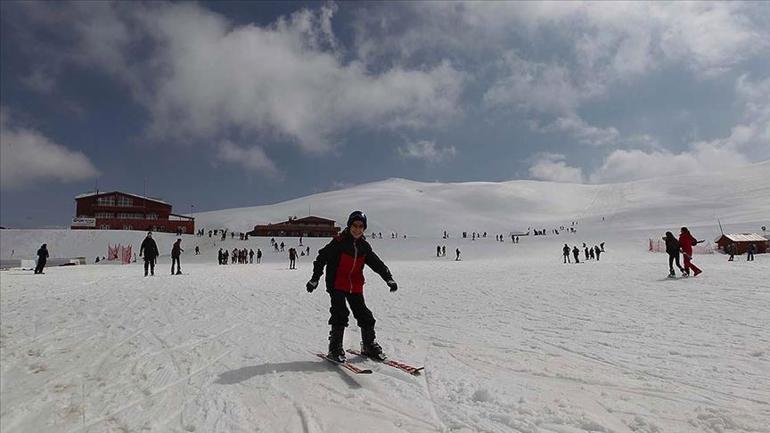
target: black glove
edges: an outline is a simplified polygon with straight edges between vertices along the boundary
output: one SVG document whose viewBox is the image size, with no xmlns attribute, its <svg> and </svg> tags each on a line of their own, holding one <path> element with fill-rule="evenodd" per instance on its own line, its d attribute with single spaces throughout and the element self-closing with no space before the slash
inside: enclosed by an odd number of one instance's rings
<svg viewBox="0 0 770 433">
<path fill-rule="evenodd" d="M 308 293 L 312 293 L 317 287 L 318 285 L 318 281 L 312 279 L 308 281 L 306 285 L 306 289 Z"/>
<path fill-rule="evenodd" d="M 393 280 L 388 280 L 386 283 L 390 289 L 390 292 L 395 292 L 398 290 L 398 286 L 396 282 Z"/>
</svg>

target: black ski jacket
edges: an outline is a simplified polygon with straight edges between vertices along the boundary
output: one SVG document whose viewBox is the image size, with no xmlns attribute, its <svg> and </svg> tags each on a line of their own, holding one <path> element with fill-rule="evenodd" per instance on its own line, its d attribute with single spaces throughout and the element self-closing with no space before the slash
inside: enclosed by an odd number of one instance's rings
<svg viewBox="0 0 770 433">
<path fill-rule="evenodd" d="M 149 238 L 145 238 L 140 247 L 140 251 L 139 255 L 141 256 L 143 255 L 145 259 L 153 259 L 159 256 L 159 251 L 156 243 L 154 239 L 147 237 Z"/>
<path fill-rule="evenodd" d="M 313 264 L 314 266 L 312 280 L 318 281 L 326 268 L 326 275 L 325 279 L 327 291 L 338 290 L 353 293 L 363 293 L 364 278 L 363 273 L 364 264 L 368 266 L 385 281 L 393 280 L 390 270 L 373 251 L 370 245 L 363 236 L 357 240 L 346 230 L 332 239 L 325 247 L 318 250 L 318 255 Z"/>
</svg>

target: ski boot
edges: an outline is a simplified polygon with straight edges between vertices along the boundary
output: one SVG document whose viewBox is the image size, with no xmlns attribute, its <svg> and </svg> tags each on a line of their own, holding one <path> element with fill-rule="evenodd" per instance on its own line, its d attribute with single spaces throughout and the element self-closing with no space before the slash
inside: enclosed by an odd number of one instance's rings
<svg viewBox="0 0 770 433">
<path fill-rule="evenodd" d="M 378 361 L 383 361 L 387 359 L 387 355 L 384 354 L 381 346 L 375 341 L 375 332 L 373 327 L 369 328 L 362 328 L 362 334 L 361 351 L 363 355 Z"/>
<path fill-rule="evenodd" d="M 341 363 L 346 362 L 346 358 L 345 351 L 343 347 L 344 327 L 332 327 L 329 336 L 329 346 L 327 356 L 330 359 L 336 362 L 340 362 Z"/>
<path fill-rule="evenodd" d="M 669 273 L 668 278 L 675 278 L 676 276 L 676 275 L 673 270 Z"/>
</svg>

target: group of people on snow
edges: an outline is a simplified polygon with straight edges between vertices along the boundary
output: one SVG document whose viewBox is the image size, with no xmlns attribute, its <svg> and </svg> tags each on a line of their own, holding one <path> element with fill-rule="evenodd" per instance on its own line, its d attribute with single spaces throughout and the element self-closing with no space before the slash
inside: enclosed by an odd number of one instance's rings
<svg viewBox="0 0 770 433">
<path fill-rule="evenodd" d="M 697 276 L 703 271 L 692 263 L 693 247 L 700 243 L 705 242 L 702 240 L 698 240 L 692 235 L 687 227 L 681 227 L 679 237 L 675 237 L 670 231 L 666 232 L 663 238 L 666 244 L 666 251 L 668 255 L 669 269 L 669 278 L 674 278 L 676 275 L 673 265 L 675 264 L 680 271 L 683 277 L 689 277 L 692 270 L 693 276 Z M 679 257 L 680 251 L 684 259 L 684 266 L 680 266 Z"/>
<path fill-rule="evenodd" d="M 584 242 L 582 245 L 584 256 L 584 261 L 595 260 L 599 261 L 601 253 L 605 252 L 604 247 L 605 242 L 602 242 L 598 245 L 591 247 Z M 571 263 L 570 254 L 571 253 L 575 264 L 580 263 L 580 256 L 581 250 L 575 245 L 571 248 L 565 243 L 562 249 L 563 255 L 563 264 Z"/>
</svg>

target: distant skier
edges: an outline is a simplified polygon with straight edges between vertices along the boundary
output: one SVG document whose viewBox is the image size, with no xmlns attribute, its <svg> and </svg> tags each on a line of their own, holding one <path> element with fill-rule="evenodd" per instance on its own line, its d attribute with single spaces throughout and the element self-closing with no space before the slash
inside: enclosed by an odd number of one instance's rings
<svg viewBox="0 0 770 433">
<path fill-rule="evenodd" d="M 734 261 L 734 256 L 736 252 L 736 248 L 734 243 L 731 243 L 727 245 L 726 249 L 726 253 L 729 254 L 730 258 L 729 256 L 728 261 Z"/>
<path fill-rule="evenodd" d="M 563 249 L 562 248 L 563 254 L 563 263 L 568 264 L 566 263 L 571 263 L 569 256 L 570 252 L 570 248 L 565 242 Z"/>
<path fill-rule="evenodd" d="M 576 245 L 574 246 L 572 250 L 573 255 L 576 264 L 579 263 L 579 254 L 580 252 Z"/>
<path fill-rule="evenodd" d="M 196 245 L 195 248 L 195 255 L 200 255 L 200 251 L 199 246 Z"/>
<path fill-rule="evenodd" d="M 446 245 L 442 246 L 442 254 L 440 254 L 444 257 L 446 257 L 446 246 L 444 246 Z"/>
<path fill-rule="evenodd" d="M 171 275 L 182 275 L 181 271 L 180 258 L 181 254 L 184 250 L 181 247 L 181 239 L 177 239 L 177 241 L 173 245 L 171 253 L 172 262 L 171 271 Z M 176 263 L 176 273 L 173 271 Z"/>
<path fill-rule="evenodd" d="M 377 342 L 374 328 L 376 320 L 365 304 L 363 292 L 364 281 L 363 268 L 365 264 L 381 276 L 393 293 L 398 287 L 388 268 L 374 252 L 363 234 L 367 226 L 367 217 L 362 211 L 354 211 L 349 216 L 346 228 L 319 251 L 313 267 L 313 275 L 306 285 L 307 291 L 311 293 L 317 288 L 320 278 L 326 268 L 326 290 L 329 294 L 331 303 L 329 324 L 331 328 L 329 338 L 328 357 L 339 362 L 346 360 L 343 345 L 344 331 L 348 324 L 349 309 L 345 303 L 349 304 L 360 328 L 362 337 L 361 350 L 366 356 L 381 360 L 386 358 L 381 347 Z"/>
<path fill-rule="evenodd" d="M 667 232 L 663 238 L 665 242 L 666 246 L 666 251 L 668 255 L 669 271 L 669 278 L 675 278 L 675 272 L 673 266 L 674 262 L 682 274 L 686 274 L 685 270 L 680 264 L 679 258 L 680 246 L 679 241 L 674 236 L 671 232 Z"/>
<path fill-rule="evenodd" d="M 684 257 L 684 262 L 685 276 L 689 276 L 689 270 L 693 269 L 693 276 L 696 276 L 703 272 L 698 267 L 691 263 L 693 251 L 693 247 L 699 243 L 703 242 L 703 240 L 697 241 L 690 233 L 687 227 L 682 227 L 680 233 L 679 238 L 680 248 Z"/>
<path fill-rule="evenodd" d="M 154 268 L 156 259 L 159 255 L 159 251 L 156 243 L 152 237 L 152 232 L 148 232 L 146 237 L 141 244 L 140 249 L 139 256 L 144 258 L 144 276 L 146 277 L 148 274 L 148 266 L 151 275 L 154 275 Z"/>
<path fill-rule="evenodd" d="M 295 248 L 291 247 L 288 252 L 289 256 L 290 264 L 289 269 L 296 269 L 296 265 L 297 253 Z"/>
<path fill-rule="evenodd" d="M 589 257 L 589 251 L 588 247 L 585 246 L 585 242 L 583 245 L 584 249 L 584 253 L 585 261 L 588 261 Z"/>
<path fill-rule="evenodd" d="M 595 249 L 590 247 L 586 250 L 589 251 L 590 259 L 592 260 L 596 258 L 595 253 Z"/>
<path fill-rule="evenodd" d="M 455 261 L 457 261 L 461 260 L 460 257 L 461 253 L 459 249 L 460 248 L 456 248 L 456 257 Z"/>
<path fill-rule="evenodd" d="M 252 249 L 249 249 L 249 263 L 252 264 L 253 264 L 254 252 Z"/>
<path fill-rule="evenodd" d="M 258 248 L 256 255 L 257 257 L 257 262 L 258 264 L 261 263 L 262 254 L 261 249 Z"/>
<path fill-rule="evenodd" d="M 218 252 L 218 263 L 219 265 L 223 265 L 224 255 L 223 250 L 221 247 Z"/>
<path fill-rule="evenodd" d="M 754 261 L 754 255 L 757 251 L 757 247 L 755 243 L 751 243 L 748 248 L 747 251 L 747 261 Z"/>
<path fill-rule="evenodd" d="M 601 242 L 599 246 L 600 246 L 601 252 L 605 252 L 604 246 L 605 242 Z"/>
<path fill-rule="evenodd" d="M 594 251 L 596 256 L 596 260 L 599 261 L 600 259 L 600 255 L 602 251 L 599 247 L 600 246 L 594 246 Z"/>
<path fill-rule="evenodd" d="M 46 264 L 47 260 L 49 256 L 49 253 L 47 249 L 47 244 L 43 243 L 37 251 L 37 255 L 38 257 L 36 267 L 33 274 L 44 274 L 43 270 Z"/>
<path fill-rule="evenodd" d="M 440 257 L 441 255 L 441 247 L 439 246 L 435 247 L 437 248 L 436 251 L 437 257 Z"/>
</svg>

